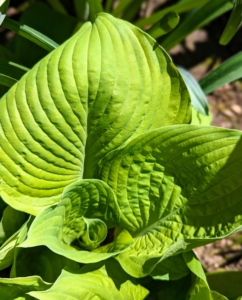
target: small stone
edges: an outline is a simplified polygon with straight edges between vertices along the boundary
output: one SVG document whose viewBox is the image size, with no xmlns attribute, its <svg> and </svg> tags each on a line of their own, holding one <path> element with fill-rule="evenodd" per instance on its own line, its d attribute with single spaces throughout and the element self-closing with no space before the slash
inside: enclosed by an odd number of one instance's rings
<svg viewBox="0 0 242 300">
<path fill-rule="evenodd" d="M 242 114 L 242 110 L 241 106 L 238 105 L 238 104 L 234 104 L 230 107 L 233 112 L 238 115 Z"/>
</svg>

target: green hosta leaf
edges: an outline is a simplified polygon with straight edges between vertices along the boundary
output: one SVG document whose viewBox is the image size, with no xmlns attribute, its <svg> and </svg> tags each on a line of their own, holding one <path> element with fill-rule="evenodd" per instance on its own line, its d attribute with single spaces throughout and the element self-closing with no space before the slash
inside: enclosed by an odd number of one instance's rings
<svg viewBox="0 0 242 300">
<path fill-rule="evenodd" d="M 190 251 L 182 253 L 182 255 L 188 267 L 191 271 L 194 274 L 198 277 L 201 278 L 208 286 L 206 276 L 204 272 L 203 268 L 200 261 L 198 260 L 196 256 L 193 252 L 194 251 Z"/>
<path fill-rule="evenodd" d="M 27 235 L 28 228 L 29 224 L 31 221 L 30 217 L 16 233 L 15 233 L 3 243 L 0 248 L 0 270 L 2 270 L 10 266 L 12 263 L 14 259 L 14 255 L 15 249 L 19 244 L 23 242 Z"/>
<path fill-rule="evenodd" d="M 150 276 L 151 276 L 156 280 L 177 280 L 188 275 L 189 273 L 189 269 L 183 258 L 182 254 L 180 254 L 173 256 L 169 257 L 166 259 L 157 264 L 154 269 L 151 273 Z"/>
<path fill-rule="evenodd" d="M 1 237 L 4 241 L 5 240 L 11 237 L 17 231 L 18 231 L 23 224 L 26 220 L 27 219 L 27 215 L 24 213 L 16 210 L 9 206 L 7 206 L 3 212 L 1 223 L 1 228 L 3 233 L 3 237 L 1 233 Z"/>
<path fill-rule="evenodd" d="M 119 261 L 127 273 L 137 277 L 146 275 L 150 273 L 159 260 L 183 251 L 187 250 L 223 237 L 241 228 L 242 223 L 241 194 L 241 153 L 242 149 L 241 132 L 213 127 L 186 125 L 174 125 L 151 131 L 135 138 L 125 146 L 108 154 L 101 162 L 99 177 L 111 187 L 116 195 L 118 203 L 122 212 L 120 224 L 131 233 L 136 241 L 129 249 L 118 256 Z"/>
<path fill-rule="evenodd" d="M 21 79 L 0 101 L 0 173 L 2 178 L 1 193 L 6 202 L 17 209 L 36 214 L 45 207 L 58 202 L 65 187 L 76 180 L 92 177 L 98 161 L 109 152 L 143 132 L 166 125 L 172 124 L 189 123 L 191 115 L 190 100 L 186 87 L 179 73 L 161 46 L 152 51 L 156 41 L 133 25 L 106 14 L 100 14 L 93 25 L 86 22 L 77 34 L 46 57 Z"/>
<path fill-rule="evenodd" d="M 194 125 L 204 125 L 208 126 L 211 125 L 212 119 L 212 114 L 210 114 L 207 116 L 200 113 L 194 108 L 192 108 L 192 120 L 191 124 Z"/>
<path fill-rule="evenodd" d="M 105 247 L 98 248 L 98 252 L 90 252 L 86 251 L 98 246 L 104 239 L 107 233 L 107 228 L 104 222 L 97 219 L 99 216 L 110 225 L 119 224 L 120 214 L 116 199 L 110 187 L 105 183 L 99 180 L 90 179 L 77 182 L 67 187 L 64 191 L 62 199 L 56 206 L 47 208 L 38 214 L 29 230 L 27 240 L 20 247 L 32 247 L 42 245 L 46 246 L 56 253 L 64 256 L 78 262 L 85 263 L 91 263 L 103 260 L 115 255 L 125 250 L 133 241 L 132 237 L 127 233 L 120 234 L 114 242 Z"/>
<path fill-rule="evenodd" d="M 187 71 L 183 68 L 179 67 L 178 69 L 183 77 L 184 80 L 187 86 L 188 90 L 190 94 L 191 99 L 191 103 L 194 109 L 195 108 L 200 114 L 207 115 L 208 115 L 209 108 L 207 99 L 203 91 L 200 86 L 196 80 L 192 75 L 192 74 Z"/>
<path fill-rule="evenodd" d="M 220 293 L 224 295 L 230 299 L 231 298 L 236 298 L 242 295 L 242 288 L 241 284 L 242 280 L 242 272 L 240 271 L 220 271 L 216 272 L 208 273 L 207 276 L 208 283 L 211 289 Z"/>
<path fill-rule="evenodd" d="M 217 88 L 225 84 L 241 78 L 242 66 L 242 53 L 241 51 L 224 62 L 206 76 L 200 80 L 199 84 L 200 84 L 205 94 L 206 93 L 207 94 L 213 91 Z"/>
<path fill-rule="evenodd" d="M 86 225 L 86 229 L 84 233 L 80 237 L 78 241 L 81 248 L 88 250 L 91 250 L 97 248 L 100 244 L 100 243 L 104 241 L 107 236 L 107 228 L 104 222 L 98 219 L 88 219 L 83 217 L 83 219 Z"/>
<path fill-rule="evenodd" d="M 186 299 L 187 300 L 187 295 L 192 282 L 191 273 L 186 276 L 181 278 L 182 279 L 171 281 L 155 281 L 149 286 L 150 294 L 144 299 L 151 300 L 157 300 L 161 299 L 168 300 L 182 300 Z M 204 299 L 206 298 L 202 299 L 200 300 L 206 300 Z"/>
<path fill-rule="evenodd" d="M 40 277 L 36 276 L 30 276 L 32 277 L 18 278 L 0 278 L 0 290 L 1 300 L 12 300 L 16 299 L 20 300 L 29 299 L 31 298 L 25 293 L 27 293 L 31 291 L 42 291 L 47 289 L 50 288 L 51 284 L 44 282 Z"/>
<path fill-rule="evenodd" d="M 93 299 L 98 300 L 108 300 L 112 299 L 121 300 L 141 300 L 145 298 L 148 293 L 146 289 L 139 285 L 135 285 L 129 281 L 127 281 L 121 285 L 120 290 L 117 289 L 113 281 L 107 274 L 105 267 L 102 267 L 101 269 L 91 272 L 85 273 L 79 272 L 74 274 L 66 270 L 64 270 L 60 276 L 54 284 L 49 290 L 42 292 L 30 292 L 29 294 L 35 297 L 40 300 L 59 299 L 66 299 L 66 294 L 74 300 L 84 299 L 89 300 Z"/>
<path fill-rule="evenodd" d="M 79 269 L 79 264 L 63 256 L 58 255 L 49 250 L 48 248 L 42 246 L 38 247 L 24 249 L 22 248 L 18 249 L 18 251 L 14 264 L 13 268 L 11 271 L 11 277 L 26 277 L 36 275 L 41 277 L 44 281 L 52 283 L 56 280 L 61 273 L 62 269 L 67 267 L 74 271 Z"/>
</svg>

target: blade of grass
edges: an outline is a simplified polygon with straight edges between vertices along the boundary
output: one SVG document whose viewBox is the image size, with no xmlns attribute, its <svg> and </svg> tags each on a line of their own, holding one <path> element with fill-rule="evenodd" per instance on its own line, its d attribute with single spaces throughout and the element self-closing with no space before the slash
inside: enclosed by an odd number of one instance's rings
<svg viewBox="0 0 242 300">
<path fill-rule="evenodd" d="M 76 14 L 78 18 L 82 21 L 86 21 L 88 19 L 89 11 L 89 5 L 87 0 L 74 0 L 74 5 Z"/>
<path fill-rule="evenodd" d="M 242 0 L 234 0 L 234 6 L 231 14 L 227 24 L 225 28 L 219 41 L 219 43 L 222 45 L 227 45 L 236 33 L 242 21 Z"/>
<path fill-rule="evenodd" d="M 5 14 L 7 12 L 9 5 L 10 0 L 0 0 L 0 13 Z"/>
<path fill-rule="evenodd" d="M 157 38 L 166 34 L 172 30 L 178 25 L 180 18 L 175 12 L 170 12 L 165 15 L 165 16 L 150 28 L 150 29 L 146 32 L 154 38 L 157 39 Z"/>
<path fill-rule="evenodd" d="M 192 75 L 191 73 L 190 73 L 186 70 L 184 68 L 178 67 L 178 69 L 180 72 L 187 86 L 191 99 L 191 103 L 194 108 L 201 114 L 204 115 L 208 115 L 209 113 L 209 108 L 206 96 L 205 96 L 204 92 L 201 88 L 199 84 L 196 80 Z"/>
<path fill-rule="evenodd" d="M 94 22 L 97 14 L 101 12 L 103 12 L 103 10 L 100 0 L 88 0 L 90 13 L 90 18 L 91 22 Z"/>
<path fill-rule="evenodd" d="M 120 0 L 118 4 L 112 12 L 112 15 L 116 17 L 118 17 L 120 13 L 121 14 L 133 1 L 137 1 L 135 0 Z"/>
<path fill-rule="evenodd" d="M 162 39 L 161 44 L 167 51 L 183 40 L 185 37 L 195 30 L 203 26 L 214 19 L 231 9 L 232 9 L 233 5 L 230 1 L 226 0 L 219 0 L 217 1 L 213 0 L 192 13 L 178 25 L 176 29 Z"/>
<path fill-rule="evenodd" d="M 5 17 L 1 25 L 6 28 L 15 32 L 29 40 L 40 46 L 48 51 L 51 51 L 58 47 L 59 45 L 52 40 L 46 36 L 26 25 L 20 23 L 8 18 L 9 17 Z M 0 17 L 1 17 L 5 16 L 1 14 Z"/>
<path fill-rule="evenodd" d="M 107 0 L 105 6 L 104 10 L 106 11 L 104 12 L 110 13 L 110 12 L 112 8 L 113 2 L 113 0 Z"/>
<path fill-rule="evenodd" d="M 206 76 L 202 79 L 201 79 L 199 83 L 203 90 L 205 94 L 208 94 L 213 91 L 217 88 L 225 84 L 236 80 L 242 77 L 242 52 L 239 52 L 239 53 L 233 56 L 224 62 L 218 67 L 212 71 Z"/>
<path fill-rule="evenodd" d="M 122 19 L 129 21 L 130 21 L 136 16 L 139 11 L 142 4 L 145 0 L 135 0 L 137 1 L 132 1 L 132 2 L 124 11 L 122 15 Z"/>
<path fill-rule="evenodd" d="M 25 67 L 7 60 L 0 59 L 0 84 L 5 86 L 10 87 L 16 83 L 29 69 Z"/>
<path fill-rule="evenodd" d="M 62 3 L 58 0 L 46 0 L 47 3 L 54 9 L 59 12 L 63 14 L 68 14 L 68 13 Z"/>
<path fill-rule="evenodd" d="M 209 2 L 211 0 L 195 0 L 197 1 L 191 0 L 184 0 L 184 1 L 177 3 L 159 11 L 146 18 L 139 20 L 133 24 L 141 28 L 143 28 L 148 25 L 151 25 L 155 23 L 160 19 L 166 14 L 169 12 L 173 11 L 177 13 L 178 14 L 180 14 L 193 9 L 197 7 L 201 6 Z"/>
</svg>

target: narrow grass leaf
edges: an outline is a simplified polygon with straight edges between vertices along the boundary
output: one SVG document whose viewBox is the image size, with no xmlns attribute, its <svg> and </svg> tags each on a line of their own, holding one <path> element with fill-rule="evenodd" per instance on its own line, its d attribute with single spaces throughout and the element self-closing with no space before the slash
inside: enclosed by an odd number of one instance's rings
<svg viewBox="0 0 242 300">
<path fill-rule="evenodd" d="M 4 22 L 3 20 L 2 26 L 17 33 L 22 36 L 40 46 L 48 51 L 51 51 L 57 48 L 59 45 L 49 38 L 41 33 L 30 27 L 26 25 L 18 23 L 18 22 L 11 19 L 7 17 L 5 17 Z"/>
<path fill-rule="evenodd" d="M 217 1 L 210 1 L 199 9 L 193 12 L 178 25 L 174 31 L 164 37 L 161 44 L 167 51 L 183 40 L 188 34 L 197 29 L 203 26 L 232 8 L 233 4 L 227 0 L 221 0 Z M 193 1 L 196 2 L 198 1 Z"/>
<path fill-rule="evenodd" d="M 112 15 L 116 17 L 118 17 L 132 2 L 136 2 L 133 0 L 120 0 L 118 4 L 114 9 L 112 12 Z"/>
<path fill-rule="evenodd" d="M 147 32 L 149 34 L 154 38 L 157 39 L 157 38 L 170 32 L 171 31 L 178 25 L 180 18 L 175 12 L 169 12 L 163 17 L 162 17 L 160 21 L 159 21 L 150 28 Z"/>
<path fill-rule="evenodd" d="M 224 62 L 219 66 L 199 81 L 199 83 L 205 94 L 209 94 L 217 88 L 225 84 L 236 80 L 242 77 L 242 53 L 241 51 Z"/>
<path fill-rule="evenodd" d="M 88 0 L 89 5 L 90 17 L 91 22 L 94 23 L 94 22 L 96 18 L 98 13 L 103 12 L 103 8 L 101 4 L 100 0 Z"/>
<path fill-rule="evenodd" d="M 49 5 L 54 9 L 59 12 L 63 14 L 68 14 L 68 13 L 64 6 L 61 2 L 60 0 L 46 0 Z"/>
<path fill-rule="evenodd" d="M 76 14 L 79 19 L 79 20 L 83 21 L 87 21 L 89 13 L 89 7 L 88 0 L 74 0 L 74 5 Z"/>
<path fill-rule="evenodd" d="M 208 106 L 208 102 L 206 96 L 198 83 L 191 73 L 185 70 L 184 68 L 178 67 L 178 69 L 180 72 L 187 86 L 191 99 L 191 104 L 200 114 L 204 115 L 208 115 L 209 108 Z"/>
<path fill-rule="evenodd" d="M 159 21 L 159 19 L 160 19 L 169 12 L 175 12 L 178 14 L 180 14 L 198 7 L 203 5 L 209 2 L 211 0 L 196 0 L 198 1 L 190 0 L 186 0 L 181 2 L 179 2 L 166 8 L 162 9 L 148 17 L 144 19 L 139 20 L 133 24 L 141 28 L 143 28 L 148 25 L 152 25 Z"/>
<path fill-rule="evenodd" d="M 219 41 L 219 43 L 223 45 L 227 45 L 234 36 L 237 31 L 239 28 L 242 21 L 242 0 L 234 0 L 234 6 L 227 24 L 225 28 Z"/>
<path fill-rule="evenodd" d="M 7 12 L 10 0 L 0 0 L 0 13 L 2 14 L 6 14 L 6 12 Z"/>
<path fill-rule="evenodd" d="M 10 61 L 0 59 L 0 84 L 10 87 L 16 83 L 29 69 L 25 67 Z"/>
</svg>

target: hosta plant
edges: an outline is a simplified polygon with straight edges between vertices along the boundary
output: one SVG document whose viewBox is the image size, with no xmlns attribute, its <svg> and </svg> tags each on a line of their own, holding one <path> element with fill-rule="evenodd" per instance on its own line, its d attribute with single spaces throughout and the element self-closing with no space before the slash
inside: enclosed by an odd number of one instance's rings
<svg viewBox="0 0 242 300">
<path fill-rule="evenodd" d="M 240 131 L 204 126 L 192 125 L 192 113 L 189 93 L 179 72 L 164 49 L 148 34 L 131 24 L 101 12 L 92 22 L 86 22 L 75 35 L 45 57 L 21 78 L 0 100 L 0 186 L 2 222 L 1 228 L 0 268 L 4 270 L 11 265 L 10 278 L 0 278 L 1 299 L 193 299 L 228 299 L 210 288 L 200 263 L 192 251 L 196 247 L 215 241 L 241 229 L 242 223 L 241 153 L 242 148 Z"/>
</svg>

